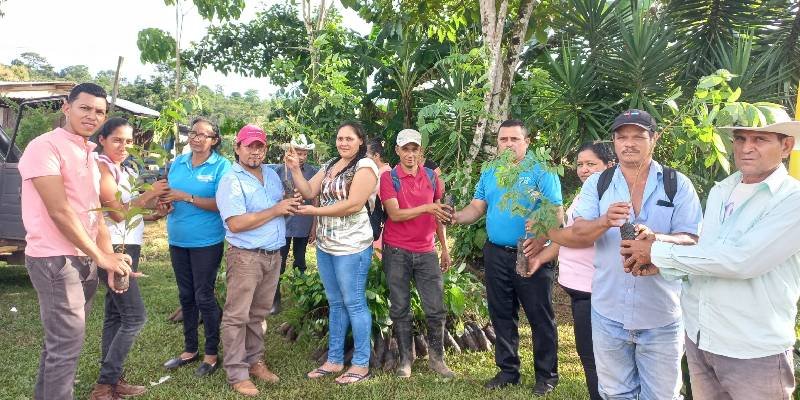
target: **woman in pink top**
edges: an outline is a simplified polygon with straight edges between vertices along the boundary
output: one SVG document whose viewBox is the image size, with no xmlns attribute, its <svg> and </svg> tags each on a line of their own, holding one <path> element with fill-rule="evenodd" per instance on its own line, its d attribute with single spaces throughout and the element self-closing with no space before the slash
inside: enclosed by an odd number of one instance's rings
<svg viewBox="0 0 800 400">
<path fill-rule="evenodd" d="M 594 247 L 584 248 L 574 248 L 558 245 L 565 242 L 562 238 L 561 232 L 569 228 L 573 223 L 573 209 L 580 198 L 576 197 L 566 212 L 566 221 L 565 228 L 556 232 L 551 231 L 549 236 L 553 243 L 538 254 L 532 259 L 530 263 L 544 263 L 552 260 L 557 257 L 559 262 L 559 272 L 558 281 L 561 286 L 570 296 L 576 347 L 583 366 L 589 393 L 592 400 L 601 399 L 598 392 L 597 377 L 594 358 L 591 331 L 591 284 L 594 271 L 593 263 L 595 251 Z M 615 164 L 615 157 L 609 142 L 586 142 L 579 148 L 576 162 L 578 176 L 583 183 L 593 174 L 601 172 Z"/>
</svg>

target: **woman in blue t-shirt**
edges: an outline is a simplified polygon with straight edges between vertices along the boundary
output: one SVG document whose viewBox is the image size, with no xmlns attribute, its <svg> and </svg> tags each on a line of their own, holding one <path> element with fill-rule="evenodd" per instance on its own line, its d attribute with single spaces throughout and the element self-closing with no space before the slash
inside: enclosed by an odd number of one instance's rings
<svg viewBox="0 0 800 400">
<path fill-rule="evenodd" d="M 216 300 L 214 291 L 217 273 L 221 262 L 225 232 L 215 199 L 218 182 L 232 165 L 216 151 L 221 143 L 218 126 L 206 118 L 198 117 L 192 121 L 188 136 L 191 152 L 176 157 L 169 170 L 168 177 L 170 191 L 164 200 L 173 202 L 174 210 L 168 217 L 167 224 L 171 260 L 176 279 L 183 316 L 184 350 L 179 356 L 169 360 L 163 365 L 169 371 L 199 359 L 198 338 L 198 311 L 203 316 L 205 337 L 205 349 L 203 361 L 194 375 L 201 377 L 213 373 L 218 367 L 217 356 L 220 333 L 221 310 Z"/>
</svg>

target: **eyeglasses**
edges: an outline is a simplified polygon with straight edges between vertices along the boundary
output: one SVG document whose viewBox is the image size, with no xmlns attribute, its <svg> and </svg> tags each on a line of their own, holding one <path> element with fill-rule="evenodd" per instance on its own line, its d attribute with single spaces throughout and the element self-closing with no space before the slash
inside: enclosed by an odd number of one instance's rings
<svg viewBox="0 0 800 400">
<path fill-rule="evenodd" d="M 202 140 L 210 139 L 215 137 L 216 139 L 217 135 L 210 135 L 203 133 L 199 133 L 195 131 L 189 131 L 188 134 L 188 138 L 191 139 L 198 138 Z"/>
</svg>

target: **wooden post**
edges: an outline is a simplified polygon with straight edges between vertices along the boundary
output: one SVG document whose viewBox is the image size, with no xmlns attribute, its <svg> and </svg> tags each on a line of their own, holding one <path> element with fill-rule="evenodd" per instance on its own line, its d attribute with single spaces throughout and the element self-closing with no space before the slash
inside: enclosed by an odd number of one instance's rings
<svg viewBox="0 0 800 400">
<path fill-rule="evenodd" d="M 112 99 L 109 113 L 113 112 L 115 108 L 116 99 L 117 99 L 120 74 L 121 67 L 124 59 L 121 55 L 118 58 L 118 64 L 116 69 L 113 87 L 112 94 Z"/>
</svg>

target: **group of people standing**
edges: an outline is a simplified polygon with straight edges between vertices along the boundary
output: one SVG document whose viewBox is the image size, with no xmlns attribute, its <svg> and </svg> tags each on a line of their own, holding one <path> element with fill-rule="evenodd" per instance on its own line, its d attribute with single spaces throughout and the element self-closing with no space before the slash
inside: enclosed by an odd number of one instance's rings
<svg viewBox="0 0 800 400">
<path fill-rule="evenodd" d="M 566 211 L 563 225 L 524 242 L 527 271 L 515 270 L 519 239 L 528 237 L 525 219 L 503 206 L 501 200 L 510 190 L 523 193 L 522 208 L 537 210 L 543 198 L 560 207 L 563 199 L 558 176 L 537 164 L 519 174 L 511 188 L 498 184 L 494 168 L 482 171 L 472 201 L 460 211 L 442 202 L 445 187 L 437 167 L 424 162 L 422 135 L 410 128 L 398 133 L 394 149 L 400 162 L 393 168 L 384 163 L 383 141 L 370 142 L 359 123 L 342 123 L 336 134 L 337 156 L 317 169 L 305 162 L 313 146 L 302 137 L 293 140 L 277 170 L 263 164 L 269 141 L 261 127 L 246 124 L 236 135 L 234 164 L 216 152 L 222 140 L 217 126 L 201 117 L 191 122 L 188 153 L 175 158 L 166 177 L 143 193 L 131 193 L 131 171 L 122 164 L 133 139 L 130 124 L 119 118 L 106 119 L 106 93 L 93 83 L 75 86 L 63 107 L 67 125 L 32 140 L 21 158 L 23 218 L 27 231 L 26 266 L 38 295 L 45 337 L 34 396 L 38 399 L 71 399 L 74 376 L 85 333 L 85 321 L 100 278 L 107 286 L 100 376 L 90 398 L 101 400 L 140 395 L 146 388 L 125 382 L 122 365 L 147 317 L 136 280 L 143 228 L 127 229 L 122 211 L 137 206 L 154 210 L 141 218 L 153 220 L 167 216 L 170 253 L 183 313 L 184 351 L 163 365 L 171 370 L 200 360 L 198 320 L 202 314 L 205 339 L 198 376 L 211 374 L 222 364 L 233 391 L 249 397 L 260 394 L 254 380 L 274 384 L 280 380 L 264 363 L 264 319 L 280 309 L 279 281 L 292 245 L 296 269 L 305 270 L 305 246 L 316 243 L 317 266 L 329 305 L 328 359 L 306 375 L 311 380 L 336 375 L 335 382 L 344 386 L 368 379 L 372 320 L 364 291 L 377 238 L 390 294 L 390 313 L 400 356 L 396 374 L 403 379 L 411 376 L 412 354 L 410 283 L 417 285 L 427 321 L 430 369 L 446 379 L 456 376 L 444 361 L 445 316 L 442 273 L 451 267 L 445 228 L 452 224 L 473 224 L 485 215 L 488 239 L 483 250 L 489 316 L 496 332 L 495 359 L 499 372 L 484 385 L 489 390 L 520 383 L 518 313 L 521 305 L 533 332 L 535 396 L 550 394 L 558 383 L 557 332 L 551 292 L 558 268 L 558 282 L 571 297 L 576 343 L 591 399 L 680 399 L 680 360 L 686 349 L 694 396 L 700 399 L 788 399 L 795 387 L 791 352 L 800 286 L 800 241 L 793 233 L 800 222 L 800 185 L 782 166 L 800 132 L 800 124 L 779 113 L 774 124 L 762 127 L 730 127 L 737 172 L 711 189 L 704 219 L 698 195 L 688 177 L 651 159 L 660 134 L 655 120 L 643 110 L 627 110 L 612 122 L 612 142 L 590 142 L 578 149 L 576 165 L 583 188 Z M 497 133 L 498 151 L 511 151 L 517 164 L 529 158 L 530 133 L 520 120 L 506 120 Z M 222 310 L 215 300 L 214 285 L 223 255 L 226 259 L 227 298 Z M 378 201 L 388 216 L 380 236 L 370 220 Z M 355 345 L 350 366 L 345 369 L 344 344 L 349 329 Z M 114 274 L 132 277 L 128 290 L 115 287 Z M 89 138 L 96 133 L 102 149 L 98 156 Z M 226 356 L 218 358 L 220 339 Z"/>
</svg>

